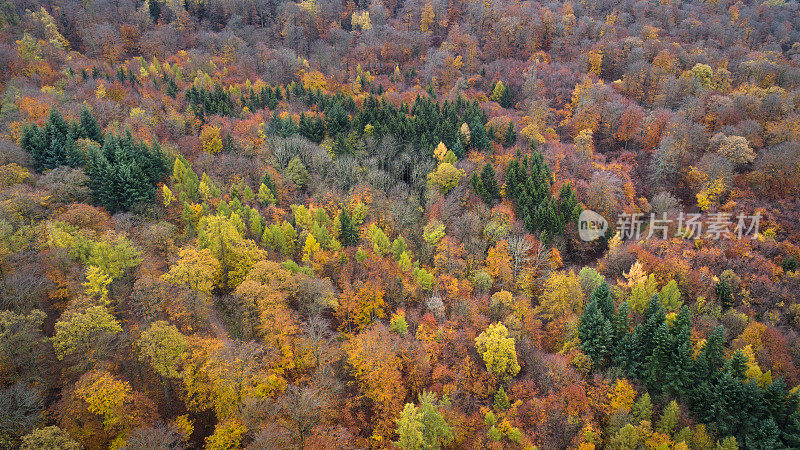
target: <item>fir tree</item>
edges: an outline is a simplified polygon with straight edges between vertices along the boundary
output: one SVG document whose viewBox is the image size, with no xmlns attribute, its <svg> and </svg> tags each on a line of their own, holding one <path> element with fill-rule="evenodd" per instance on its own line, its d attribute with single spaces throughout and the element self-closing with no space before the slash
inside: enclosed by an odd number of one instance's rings
<svg viewBox="0 0 800 450">
<path fill-rule="evenodd" d="M 629 317 L 630 313 L 628 303 L 624 301 L 620 303 L 620 304 L 614 317 L 614 337 L 613 341 L 615 344 L 615 355 L 619 353 L 619 348 L 625 338 L 630 332 Z"/>
<path fill-rule="evenodd" d="M 339 240 L 343 246 L 353 246 L 358 244 L 360 240 L 359 233 L 350 215 L 345 208 L 342 208 L 340 212 L 339 219 L 341 226 L 339 237 Z"/>
<path fill-rule="evenodd" d="M 494 168 L 491 163 L 486 163 L 483 168 L 480 175 L 481 180 L 486 190 L 486 196 L 492 200 L 486 202 L 491 206 L 493 201 L 501 198 L 500 191 L 498 185 Z"/>
<path fill-rule="evenodd" d="M 604 307 L 600 305 L 598 300 L 602 297 L 602 292 L 598 295 L 599 286 L 590 298 L 584 310 L 578 329 L 578 333 L 581 343 L 581 348 L 584 353 L 591 358 L 593 363 L 596 368 L 603 368 L 607 363 L 607 359 L 610 355 L 612 350 L 611 346 L 614 333 L 612 323 L 605 315 L 603 311 Z"/>
<path fill-rule="evenodd" d="M 491 204 L 491 200 L 485 187 L 483 181 L 477 172 L 473 172 L 470 178 L 470 183 L 476 195 L 480 197 L 484 202 L 490 205 Z"/>
<path fill-rule="evenodd" d="M 157 0 L 150 0 L 148 4 L 149 6 L 149 13 L 154 23 L 158 21 L 161 15 L 161 11 L 162 7 L 161 3 Z"/>
<path fill-rule="evenodd" d="M 615 358 L 615 363 L 621 366 L 629 376 L 644 379 L 649 374 L 650 362 L 653 352 L 656 347 L 656 335 L 666 320 L 665 314 L 657 295 L 653 295 L 645 313 L 644 322 L 635 327 L 633 333 L 626 335 L 619 347 L 619 351 Z M 668 331 L 664 330 L 664 338 L 668 335 Z"/>
<path fill-rule="evenodd" d="M 88 109 L 83 108 L 80 114 L 80 122 L 81 136 L 92 140 L 102 145 L 104 138 L 104 134 L 97 121 Z"/>
<path fill-rule="evenodd" d="M 690 323 L 688 307 L 684 306 L 671 326 L 661 323 L 654 337 L 654 347 L 651 354 L 647 359 L 648 368 L 645 379 L 650 389 L 677 398 L 683 398 L 688 394 L 691 387 L 692 364 L 690 336 Z"/>
<path fill-rule="evenodd" d="M 477 151 L 485 151 L 489 145 L 489 139 L 486 133 L 485 127 L 481 119 L 475 116 L 468 124 L 470 129 L 470 143 L 473 149 Z"/>
<path fill-rule="evenodd" d="M 505 132 L 503 142 L 504 147 L 510 147 L 514 145 L 517 141 L 517 137 L 513 122 L 509 122 L 509 124 Z"/>
<path fill-rule="evenodd" d="M 105 138 L 103 148 L 91 155 L 88 173 L 95 200 L 111 212 L 126 211 L 136 204 L 152 202 L 155 196 L 155 184 L 168 173 L 166 161 L 158 146 L 150 147 L 143 143 L 134 140 L 129 132 L 122 136 L 109 135 Z"/>
<path fill-rule="evenodd" d="M 729 284 L 724 280 L 720 280 L 715 287 L 715 291 L 718 299 L 723 309 L 727 309 L 733 306 L 733 297 L 730 288 Z"/>
</svg>

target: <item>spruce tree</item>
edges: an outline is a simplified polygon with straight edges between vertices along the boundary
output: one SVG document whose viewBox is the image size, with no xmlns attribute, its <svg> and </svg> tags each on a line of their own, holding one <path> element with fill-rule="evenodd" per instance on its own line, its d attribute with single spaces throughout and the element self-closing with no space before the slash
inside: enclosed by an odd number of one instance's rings
<svg viewBox="0 0 800 450">
<path fill-rule="evenodd" d="M 604 318 L 613 321 L 615 309 L 613 299 L 607 284 L 604 280 L 592 293 L 592 299 L 596 301 L 599 308 L 602 313 Z"/>
<path fill-rule="evenodd" d="M 546 237 L 562 233 L 564 224 L 566 220 L 561 212 L 562 208 L 571 210 L 569 215 L 570 219 L 574 216 L 577 220 L 577 201 L 565 191 L 563 206 L 560 199 L 554 198 L 550 192 L 552 184 L 552 173 L 540 153 L 534 151 L 530 157 L 516 159 L 511 161 L 506 172 L 506 196 L 513 200 L 518 214 L 529 231 L 542 231 L 541 241 L 546 242 Z"/>
<path fill-rule="evenodd" d="M 81 136 L 92 140 L 102 145 L 104 140 L 104 134 L 94 117 L 89 110 L 84 108 L 80 114 L 80 124 Z"/>
<path fill-rule="evenodd" d="M 588 301 L 580 320 L 578 329 L 578 333 L 581 343 L 581 349 L 586 355 L 590 357 L 593 363 L 595 368 L 601 368 L 605 366 L 607 362 L 607 357 L 611 355 L 611 350 L 610 346 L 612 342 L 614 332 L 612 322 L 603 314 L 603 309 L 598 303 L 598 296 L 593 294 Z"/>
<path fill-rule="evenodd" d="M 31 154 L 34 164 L 34 170 L 41 173 L 45 167 L 45 155 L 48 145 L 43 132 L 38 126 L 32 125 L 28 125 L 23 128 L 23 133 L 20 142 L 21 148 L 25 151 Z"/>
<path fill-rule="evenodd" d="M 339 240 L 343 246 L 354 246 L 358 244 L 360 240 L 359 233 L 350 215 L 345 208 L 342 208 L 340 212 L 339 219 L 341 226 L 339 237 Z"/>
<path fill-rule="evenodd" d="M 157 146 L 150 147 L 143 143 L 135 140 L 129 132 L 122 136 L 110 135 L 105 137 L 102 149 L 94 152 L 90 157 L 88 173 L 94 198 L 110 212 L 126 211 L 136 204 L 154 201 L 155 193 L 155 184 L 168 173 L 167 162 Z"/>
<path fill-rule="evenodd" d="M 561 187 L 559 195 L 559 213 L 562 226 L 568 223 L 577 223 L 578 218 L 582 210 L 580 205 L 577 200 L 575 192 L 570 183 L 564 183 Z"/>
<path fill-rule="evenodd" d="M 618 352 L 623 340 L 630 332 L 629 318 L 630 310 L 627 302 L 623 300 L 620 304 L 614 317 L 614 328 L 615 356 Z"/>
<path fill-rule="evenodd" d="M 730 288 L 729 284 L 724 280 L 720 280 L 715 287 L 715 291 L 718 299 L 723 309 L 724 310 L 730 308 L 733 304 L 733 297 Z"/>
<path fill-rule="evenodd" d="M 161 11 L 162 7 L 161 3 L 157 0 L 152 0 L 148 2 L 149 8 L 149 13 L 154 23 L 158 21 L 161 16 Z"/>
<path fill-rule="evenodd" d="M 651 380 L 658 384 L 661 391 L 674 398 L 686 398 L 692 386 L 692 349 L 690 339 L 690 318 L 688 308 L 684 306 L 673 323 L 670 327 L 670 334 L 668 342 L 668 348 L 657 347 L 654 351 L 654 357 L 664 355 L 664 367 L 651 369 Z"/>
<path fill-rule="evenodd" d="M 486 190 L 486 196 L 492 200 L 487 202 L 487 204 L 491 205 L 493 201 L 501 198 L 500 191 L 497 183 L 496 174 L 493 165 L 490 163 L 486 163 L 481 172 L 480 177 Z"/>
<path fill-rule="evenodd" d="M 474 117 L 468 124 L 470 131 L 470 141 L 471 147 L 477 151 L 485 151 L 489 145 L 489 140 L 482 120 L 478 117 Z"/>
<path fill-rule="evenodd" d="M 470 183 L 476 195 L 480 197 L 483 201 L 489 205 L 491 205 L 491 200 L 485 187 L 483 181 L 477 172 L 473 172 L 470 178 Z"/>
<path fill-rule="evenodd" d="M 514 145 L 517 141 L 517 137 L 513 122 L 509 122 L 508 128 L 506 130 L 504 136 L 503 145 L 506 147 L 510 147 Z"/>
<path fill-rule="evenodd" d="M 697 359 L 704 365 L 705 372 L 697 375 L 709 378 L 714 375 L 721 369 L 724 362 L 724 337 L 725 331 L 723 325 L 718 325 L 712 332 L 707 339 Z"/>
<path fill-rule="evenodd" d="M 633 332 L 626 335 L 619 347 L 619 351 L 615 359 L 616 364 L 620 365 L 630 377 L 644 379 L 648 372 L 647 360 L 652 354 L 655 347 L 655 335 L 666 319 L 664 311 L 660 304 L 658 296 L 654 294 L 644 315 L 644 321 L 636 326 Z"/>
</svg>

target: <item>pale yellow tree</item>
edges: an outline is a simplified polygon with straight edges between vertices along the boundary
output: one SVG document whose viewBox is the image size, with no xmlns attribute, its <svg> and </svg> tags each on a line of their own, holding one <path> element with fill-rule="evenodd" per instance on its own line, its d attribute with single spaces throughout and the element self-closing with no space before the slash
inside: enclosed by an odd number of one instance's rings
<svg viewBox="0 0 800 450">
<path fill-rule="evenodd" d="M 180 251 L 178 260 L 163 277 L 167 281 L 177 285 L 183 285 L 198 292 L 210 295 L 216 283 L 219 282 L 221 274 L 220 263 L 213 255 L 210 249 L 198 249 L 194 247 L 186 247 Z"/>
<path fill-rule="evenodd" d="M 476 349 L 482 356 L 488 371 L 501 379 L 508 379 L 518 374 L 521 368 L 518 362 L 514 339 L 508 337 L 508 331 L 505 325 L 501 322 L 493 323 L 475 339 Z"/>
</svg>

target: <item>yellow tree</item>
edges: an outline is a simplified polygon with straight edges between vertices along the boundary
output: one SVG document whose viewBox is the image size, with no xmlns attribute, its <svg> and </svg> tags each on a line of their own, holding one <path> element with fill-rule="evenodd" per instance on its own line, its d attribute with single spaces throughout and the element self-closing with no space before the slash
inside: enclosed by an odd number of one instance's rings
<svg viewBox="0 0 800 450">
<path fill-rule="evenodd" d="M 79 356 L 82 361 L 100 359 L 107 350 L 106 346 L 122 329 L 121 325 L 108 311 L 104 306 L 91 306 L 85 310 L 77 312 L 73 311 L 67 311 L 55 325 L 55 334 L 53 344 L 56 355 L 61 361 L 66 358 Z"/>
<path fill-rule="evenodd" d="M 143 332 L 138 341 L 140 352 L 139 356 L 142 361 L 147 362 L 162 378 L 180 378 L 180 371 L 183 359 L 188 348 L 186 337 L 174 326 L 165 321 L 155 321 L 148 329 Z"/>
<path fill-rule="evenodd" d="M 550 319 L 571 315 L 579 314 L 583 311 L 584 299 L 579 279 L 572 270 L 569 272 L 555 272 L 549 276 L 545 283 L 544 291 L 540 299 L 539 309 L 544 316 Z"/>
<path fill-rule="evenodd" d="M 428 178 L 429 183 L 439 188 L 445 194 L 449 192 L 458 185 L 461 179 L 464 175 L 464 171 L 462 169 L 458 169 L 450 163 L 444 162 L 438 165 L 436 171 L 429 173 Z"/>
<path fill-rule="evenodd" d="M 501 321 L 491 325 L 478 336 L 475 340 L 476 349 L 482 356 L 488 371 L 497 377 L 502 380 L 506 380 L 518 374 L 521 368 L 517 360 L 517 355 L 515 347 L 515 340 L 508 337 L 508 331 L 505 325 Z"/>
<path fill-rule="evenodd" d="M 200 138 L 202 145 L 204 151 L 211 154 L 218 153 L 222 150 L 223 146 L 222 140 L 220 134 L 220 127 L 208 124 L 202 127 Z"/>
<path fill-rule="evenodd" d="M 588 54 L 588 63 L 589 65 L 588 72 L 593 74 L 599 77 L 601 73 L 603 54 L 601 50 L 591 50 Z"/>
<path fill-rule="evenodd" d="M 221 273 L 221 285 L 228 288 L 235 288 L 245 277 L 250 268 L 258 261 L 266 258 L 266 252 L 258 248 L 252 240 L 244 239 L 239 232 L 234 221 L 223 216 L 215 215 L 201 218 L 198 224 L 198 244 L 201 249 L 209 249 L 213 257 L 219 261 Z"/>
<path fill-rule="evenodd" d="M 102 417 L 105 428 L 112 429 L 122 425 L 126 419 L 127 412 L 124 404 L 130 400 L 132 392 L 130 385 L 126 382 L 118 380 L 110 373 L 103 370 L 89 372 L 80 378 L 76 386 L 76 394 L 87 403 L 89 411 Z"/>
<path fill-rule="evenodd" d="M 235 289 L 235 295 L 249 305 L 253 305 L 258 314 L 257 330 L 263 341 L 267 346 L 275 349 L 277 357 L 274 364 L 280 371 L 305 369 L 310 363 L 310 355 L 307 346 L 298 340 L 299 327 L 296 315 L 289 305 L 289 298 L 297 289 L 298 281 L 294 274 L 284 268 L 278 263 L 270 261 L 260 261 L 254 265 L 243 282 Z"/>
<path fill-rule="evenodd" d="M 79 378 L 72 389 L 66 389 L 62 392 L 63 398 L 56 413 L 59 417 L 59 426 L 87 448 L 119 448 L 124 445 L 126 435 L 129 431 L 153 422 L 157 416 L 154 404 L 142 395 L 134 391 L 128 383 L 117 378 L 106 370 L 94 370 L 86 373 Z M 57 448 L 55 447 L 36 447 L 40 448 Z"/>
<path fill-rule="evenodd" d="M 101 268 L 94 266 L 89 266 L 87 269 L 86 280 L 83 284 L 86 290 L 86 294 L 92 297 L 97 296 L 104 305 L 108 302 L 108 286 L 112 280 Z"/>
<path fill-rule="evenodd" d="M 351 23 L 353 27 L 365 31 L 372 29 L 372 26 L 369 13 L 368 11 L 362 11 L 358 12 L 354 12 L 351 17 Z"/>
<path fill-rule="evenodd" d="M 609 413 L 613 413 L 621 409 L 624 413 L 629 413 L 633 407 L 636 395 L 636 391 L 626 379 L 618 379 L 614 385 L 613 391 L 608 393 L 609 405 Z"/>
<path fill-rule="evenodd" d="M 214 433 L 206 438 L 206 450 L 231 450 L 240 448 L 240 444 L 247 430 L 247 428 L 237 420 L 231 419 L 217 424 L 215 428 Z"/>
<path fill-rule="evenodd" d="M 303 251 L 302 261 L 310 265 L 312 265 L 316 262 L 322 251 L 321 246 L 312 234 L 309 234 L 306 239 L 304 244 Z"/>
<path fill-rule="evenodd" d="M 194 247 L 186 247 L 180 251 L 178 260 L 163 277 L 168 282 L 179 285 L 184 285 L 196 291 L 210 296 L 215 284 L 220 281 L 221 273 L 221 266 L 219 261 L 212 254 L 211 250 L 207 248 L 199 250 Z"/>
<path fill-rule="evenodd" d="M 750 146 L 746 138 L 739 136 L 727 136 L 722 139 L 719 148 L 719 153 L 737 166 L 743 166 L 755 161 L 756 154 Z"/>
<path fill-rule="evenodd" d="M 267 367 L 263 357 L 264 347 L 254 342 L 225 342 L 213 339 L 193 338 L 184 363 L 181 379 L 187 407 L 190 411 L 198 412 L 212 410 L 220 422 L 238 417 L 245 399 L 257 397 L 262 398 L 269 396 L 285 388 L 285 382 Z"/>
<path fill-rule="evenodd" d="M 420 25 L 420 29 L 423 33 L 430 31 L 431 27 L 435 22 L 435 14 L 432 2 L 426 2 L 422 9 L 421 14 Z"/>
</svg>

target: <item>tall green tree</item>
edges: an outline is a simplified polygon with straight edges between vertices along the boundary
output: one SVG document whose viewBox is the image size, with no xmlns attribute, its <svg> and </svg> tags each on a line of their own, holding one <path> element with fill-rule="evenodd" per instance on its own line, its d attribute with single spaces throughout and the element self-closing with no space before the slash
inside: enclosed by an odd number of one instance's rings
<svg viewBox="0 0 800 450">
<path fill-rule="evenodd" d="M 470 182 L 477 195 L 481 197 L 487 205 L 492 206 L 495 201 L 501 198 L 500 191 L 498 185 L 494 168 L 491 163 L 486 163 L 478 176 L 478 172 L 473 172 L 470 178 Z"/>
<path fill-rule="evenodd" d="M 81 109 L 80 118 L 80 125 L 81 135 L 86 138 L 90 139 L 102 145 L 104 140 L 104 134 L 96 119 L 87 108 Z"/>
<path fill-rule="evenodd" d="M 610 362 L 614 354 L 618 329 L 620 333 L 623 325 L 619 324 L 616 316 L 613 299 L 606 283 L 602 282 L 593 292 L 588 301 L 581 318 L 578 330 L 582 351 L 591 358 L 596 368 L 603 368 Z M 626 309 L 621 312 L 627 317 Z M 627 318 L 623 321 L 627 327 Z"/>
<path fill-rule="evenodd" d="M 128 210 L 135 205 L 142 203 L 153 203 L 155 196 L 155 185 L 168 174 L 167 162 L 158 145 L 151 146 L 136 140 L 128 132 L 123 135 L 109 135 L 105 137 L 102 149 L 91 155 L 88 173 L 93 194 L 97 202 L 113 213 Z"/>
<path fill-rule="evenodd" d="M 580 213 L 580 207 L 570 184 L 563 185 L 557 198 L 551 194 L 552 182 L 552 172 L 540 153 L 534 150 L 530 157 L 518 158 L 510 162 L 506 174 L 506 194 L 509 199 L 513 200 L 518 214 L 529 231 L 542 231 L 546 237 L 562 233 L 566 224 L 575 221 Z"/>
<path fill-rule="evenodd" d="M 339 240 L 343 246 L 352 246 L 357 245 L 360 240 L 359 231 L 347 209 L 343 207 L 340 212 L 339 216 L 339 220 L 341 227 L 339 235 Z"/>
</svg>

